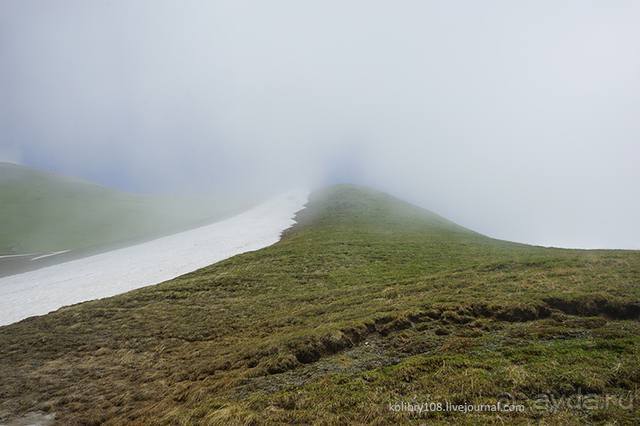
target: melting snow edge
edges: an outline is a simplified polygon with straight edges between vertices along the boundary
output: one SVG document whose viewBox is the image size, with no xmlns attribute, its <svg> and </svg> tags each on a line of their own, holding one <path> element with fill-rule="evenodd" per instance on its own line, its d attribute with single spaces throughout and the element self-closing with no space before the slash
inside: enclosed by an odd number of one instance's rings
<svg viewBox="0 0 640 426">
<path fill-rule="evenodd" d="M 0 278 L 0 325 L 7 325 L 35 315 L 42 315 L 67 305 L 117 295 L 128 291 L 168 280 L 239 254 L 264 248 L 279 241 L 282 232 L 294 224 L 294 215 L 304 207 L 308 198 L 308 191 L 294 191 L 279 196 L 235 216 L 215 223 L 135 245 L 15 275 Z"/>
</svg>

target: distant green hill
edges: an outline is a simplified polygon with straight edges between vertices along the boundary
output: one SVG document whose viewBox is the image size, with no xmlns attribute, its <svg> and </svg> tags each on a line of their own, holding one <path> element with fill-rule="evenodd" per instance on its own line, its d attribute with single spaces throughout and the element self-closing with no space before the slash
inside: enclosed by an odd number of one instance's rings
<svg viewBox="0 0 640 426">
<path fill-rule="evenodd" d="M 110 298 L 68 307 L 0 329 L 0 421 L 35 411 L 54 413 L 59 424 L 210 424 L 214 425 L 333 424 L 637 424 L 640 417 L 640 251 L 550 249 L 494 240 L 458 226 L 434 214 L 378 192 L 353 186 L 337 186 L 315 192 L 293 228 L 276 245 L 235 257 L 167 282 Z M 437 404 L 497 404 L 523 404 L 524 411 L 469 413 L 437 411 Z M 432 402 L 432 412 L 417 415 L 406 411 L 407 404 Z M 590 398 L 587 407 L 574 405 L 586 395 Z"/>
<path fill-rule="evenodd" d="M 227 215 L 247 205 L 239 200 L 219 200 L 200 198 L 181 199 L 134 195 L 109 189 L 92 183 L 43 172 L 10 163 L 0 163 L 0 255 L 75 249 L 102 246 L 164 234 Z"/>
</svg>

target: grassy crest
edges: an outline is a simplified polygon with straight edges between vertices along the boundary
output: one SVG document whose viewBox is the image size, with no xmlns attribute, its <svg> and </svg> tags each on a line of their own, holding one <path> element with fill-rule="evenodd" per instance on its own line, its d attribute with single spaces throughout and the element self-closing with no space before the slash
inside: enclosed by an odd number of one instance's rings
<svg viewBox="0 0 640 426">
<path fill-rule="evenodd" d="M 637 398 L 640 379 L 640 253 L 631 251 L 585 251 L 542 248 L 494 240 L 458 226 L 434 214 L 378 192 L 351 186 L 336 186 L 314 193 L 306 209 L 298 214 L 298 224 L 286 232 L 282 240 L 271 247 L 238 256 L 164 283 L 110 298 L 68 307 L 0 329 L 0 420 L 35 410 L 55 413 L 60 424 L 151 424 L 420 424 L 424 423 L 491 424 L 544 422 L 548 424 L 635 423 L 640 419 L 639 406 L 568 407 L 561 402 L 575 396 Z M 526 406 L 525 412 L 471 413 L 434 412 L 419 416 L 392 410 L 393 403 L 415 401 L 481 404 L 502 400 Z M 548 411 L 538 403 L 541 393 L 556 403 Z"/>
<path fill-rule="evenodd" d="M 82 249 L 98 246 L 104 246 L 132 240 L 148 238 L 191 227 L 235 212 L 248 205 L 238 200 L 215 200 L 195 197 L 182 199 L 136 195 L 117 191 L 87 182 L 33 170 L 26 167 L 0 162 L 0 255 Z"/>
</svg>

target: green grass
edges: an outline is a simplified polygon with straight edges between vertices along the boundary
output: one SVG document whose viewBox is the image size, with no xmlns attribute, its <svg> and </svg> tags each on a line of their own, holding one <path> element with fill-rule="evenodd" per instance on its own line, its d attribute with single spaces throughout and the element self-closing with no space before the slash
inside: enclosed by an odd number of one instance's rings
<svg viewBox="0 0 640 426">
<path fill-rule="evenodd" d="M 231 214 L 249 205 L 241 200 L 197 198 L 181 198 L 142 196 L 117 191 L 86 182 L 37 171 L 21 166 L 0 162 L 0 255 L 80 249 L 109 245 L 166 234 Z"/>
<path fill-rule="evenodd" d="M 572 409 L 565 406 L 549 411 L 536 409 L 536 400 L 542 393 L 560 401 L 586 394 L 593 398 L 638 396 L 640 377 L 640 253 L 632 251 L 585 251 L 541 248 L 490 239 L 460 227 L 436 215 L 377 192 L 351 186 L 338 186 L 314 193 L 307 208 L 298 215 L 298 223 L 274 246 L 232 258 L 165 283 L 102 300 L 84 303 L 0 328 L 0 420 L 36 410 L 55 413 L 61 424 L 135 423 L 140 424 L 372 424 L 425 423 L 496 424 L 541 422 L 545 424 L 638 423 L 638 405 L 630 409 L 614 406 Z M 493 403 L 506 396 L 527 408 L 522 413 L 432 413 L 422 418 L 389 410 L 389 404 L 414 399 L 458 403 Z"/>
</svg>

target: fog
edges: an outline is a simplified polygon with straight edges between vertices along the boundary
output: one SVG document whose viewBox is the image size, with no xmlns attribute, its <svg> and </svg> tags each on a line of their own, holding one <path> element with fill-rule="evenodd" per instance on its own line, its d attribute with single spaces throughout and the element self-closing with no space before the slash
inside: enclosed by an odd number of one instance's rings
<svg viewBox="0 0 640 426">
<path fill-rule="evenodd" d="M 640 248 L 640 2 L 630 1 L 439 1 L 170 1 L 3 0 L 0 4 L 0 159 L 87 179 L 134 192 L 274 192 L 294 187 L 349 182 L 372 186 L 426 207 L 460 224 L 493 237 L 536 244 L 589 248 Z"/>
</svg>

